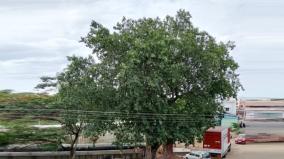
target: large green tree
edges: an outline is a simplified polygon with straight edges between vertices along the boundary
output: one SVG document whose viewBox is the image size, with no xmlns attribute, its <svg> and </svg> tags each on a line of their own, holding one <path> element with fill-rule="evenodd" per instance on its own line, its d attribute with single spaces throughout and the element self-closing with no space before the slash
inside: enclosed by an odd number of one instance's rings
<svg viewBox="0 0 284 159">
<path fill-rule="evenodd" d="M 177 141 L 188 143 L 193 142 L 196 137 L 201 136 L 204 131 L 209 127 L 214 125 L 214 119 L 222 110 L 220 102 L 227 97 L 235 97 L 240 86 L 238 76 L 235 72 L 238 66 L 229 53 L 234 47 L 233 42 L 217 42 L 214 37 L 192 25 L 190 13 L 180 9 L 174 17 L 167 15 L 165 19 L 155 18 L 144 18 L 136 20 L 123 18 L 117 25 L 113 27 L 114 31 L 111 31 L 102 25 L 94 21 L 92 22 L 90 32 L 82 40 L 89 47 L 93 49 L 93 53 L 98 57 L 101 72 L 100 79 L 108 81 L 114 89 L 116 95 L 109 98 L 116 99 L 116 109 L 121 114 L 116 116 L 119 121 L 118 127 L 115 132 L 123 142 L 135 142 L 140 141 L 144 136 L 148 146 L 149 144 L 152 148 L 153 159 L 155 156 L 155 152 L 160 144 L 170 145 Z"/>
</svg>

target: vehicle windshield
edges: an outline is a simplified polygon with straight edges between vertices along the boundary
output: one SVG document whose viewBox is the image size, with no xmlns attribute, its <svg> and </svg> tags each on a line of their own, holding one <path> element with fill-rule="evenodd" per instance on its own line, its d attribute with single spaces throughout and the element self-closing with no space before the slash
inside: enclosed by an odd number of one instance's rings
<svg viewBox="0 0 284 159">
<path fill-rule="evenodd" d="M 209 158 L 210 156 L 208 152 L 205 153 L 201 156 L 204 158 Z"/>
<path fill-rule="evenodd" d="M 240 139 L 241 138 L 245 138 L 245 134 L 239 134 Z"/>
</svg>

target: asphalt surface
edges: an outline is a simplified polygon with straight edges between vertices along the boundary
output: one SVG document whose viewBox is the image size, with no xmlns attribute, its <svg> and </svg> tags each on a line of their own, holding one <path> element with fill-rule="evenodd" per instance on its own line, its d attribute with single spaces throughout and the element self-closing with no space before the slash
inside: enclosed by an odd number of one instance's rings
<svg viewBox="0 0 284 159">
<path fill-rule="evenodd" d="M 284 159 L 284 143 L 259 143 L 255 144 L 251 144 L 241 145 L 232 144 L 232 147 L 231 152 L 228 153 L 226 159 Z"/>
<path fill-rule="evenodd" d="M 234 143 L 234 139 L 233 138 L 231 142 L 232 144 L 231 152 L 227 153 L 226 159 L 284 159 L 284 142 L 280 142 L 260 143 L 252 143 L 244 145 L 239 145 Z M 242 129 L 243 133 L 254 135 L 257 135 L 263 133 L 269 134 L 273 135 L 284 136 L 284 122 L 277 121 L 273 122 L 269 121 L 245 121 L 246 125 L 246 128 Z"/>
<path fill-rule="evenodd" d="M 274 143 L 273 142 L 269 143 L 255 143 L 251 144 L 241 145 L 234 144 L 234 139 L 232 142 L 232 147 L 231 152 L 229 152 L 226 158 L 229 159 L 284 159 L 284 142 Z M 246 126 L 247 127 L 242 129 L 243 133 L 253 135 L 262 134 L 262 133 L 280 136 L 284 136 L 284 122 L 278 121 L 247 121 L 245 122 Z"/>
<path fill-rule="evenodd" d="M 247 134 L 252 134 L 265 133 L 269 134 L 282 135 L 284 136 L 284 122 L 280 121 L 270 122 L 272 121 L 260 121 L 262 122 L 256 121 L 246 121 L 245 124 L 246 124 L 246 128 L 242 129 L 243 132 Z M 284 157 L 282 158 L 284 159 Z"/>
</svg>

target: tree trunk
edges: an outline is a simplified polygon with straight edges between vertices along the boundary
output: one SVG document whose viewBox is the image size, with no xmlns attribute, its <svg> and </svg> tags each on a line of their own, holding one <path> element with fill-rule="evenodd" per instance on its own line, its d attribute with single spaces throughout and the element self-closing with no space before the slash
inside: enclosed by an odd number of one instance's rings
<svg viewBox="0 0 284 159">
<path fill-rule="evenodd" d="M 158 144 L 153 144 L 155 145 L 151 145 L 151 154 L 152 158 L 151 156 L 152 159 L 157 159 L 157 151 L 160 145 Z"/>
<path fill-rule="evenodd" d="M 145 159 L 152 159 L 151 149 L 151 145 L 146 145 L 145 154 Z"/>
<path fill-rule="evenodd" d="M 75 150 L 74 145 L 76 145 L 72 142 L 70 149 L 70 153 L 69 158 L 71 159 L 75 159 Z"/>
<path fill-rule="evenodd" d="M 76 136 L 75 137 L 71 144 L 70 149 L 70 154 L 69 158 L 71 159 L 75 159 L 76 155 L 76 145 L 79 135 L 79 133 L 78 133 L 74 135 Z M 72 137 L 71 138 L 72 140 Z"/>
<path fill-rule="evenodd" d="M 164 154 L 164 159 L 174 159 L 173 147 L 173 143 L 169 143 L 163 146 Z"/>
<path fill-rule="evenodd" d="M 157 153 L 157 149 L 159 148 L 151 148 L 151 154 L 152 158 L 151 156 L 152 159 L 158 159 L 156 157 Z"/>
</svg>

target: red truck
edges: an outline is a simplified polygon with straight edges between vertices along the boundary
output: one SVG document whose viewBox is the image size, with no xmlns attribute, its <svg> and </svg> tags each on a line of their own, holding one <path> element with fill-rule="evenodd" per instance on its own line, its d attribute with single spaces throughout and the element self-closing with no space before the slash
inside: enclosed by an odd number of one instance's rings
<svg viewBox="0 0 284 159">
<path fill-rule="evenodd" d="M 230 130 L 229 128 L 219 127 L 214 127 L 216 128 L 211 128 L 206 131 L 203 137 L 203 149 L 208 152 L 210 153 L 211 158 L 215 158 L 220 159 L 226 156 L 227 153 L 230 152 L 231 148 L 231 144 L 230 139 L 231 138 L 230 134 Z"/>
</svg>

